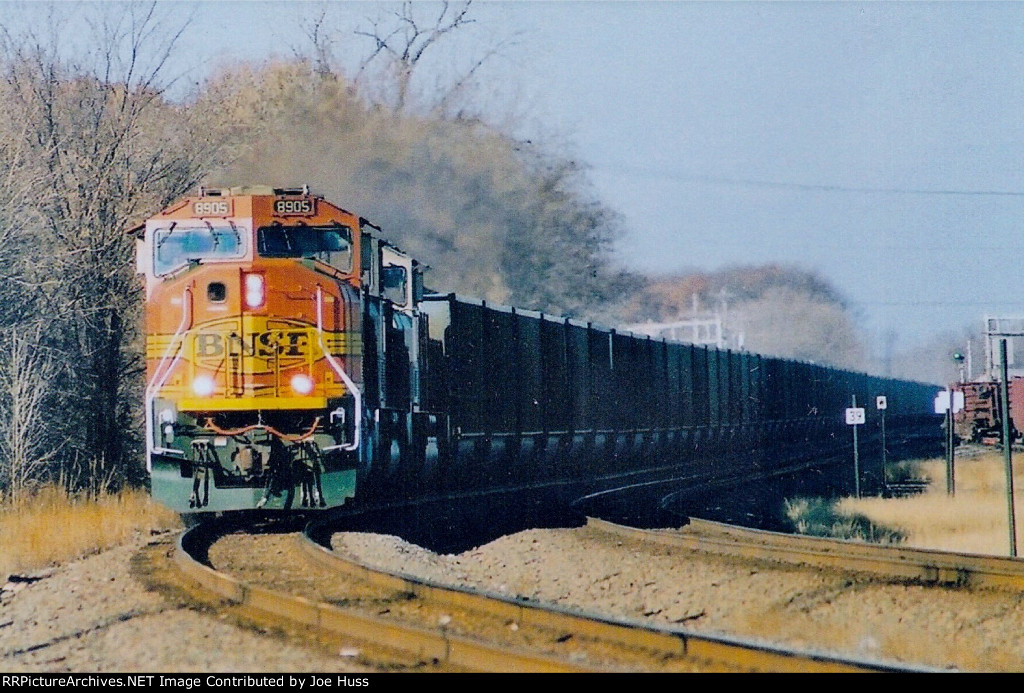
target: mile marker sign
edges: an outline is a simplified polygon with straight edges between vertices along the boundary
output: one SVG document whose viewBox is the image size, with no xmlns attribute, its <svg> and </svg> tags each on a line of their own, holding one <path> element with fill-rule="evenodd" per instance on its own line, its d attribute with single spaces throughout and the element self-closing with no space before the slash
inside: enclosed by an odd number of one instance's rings
<svg viewBox="0 0 1024 693">
<path fill-rule="evenodd" d="M 865 409 L 860 407 L 854 408 L 845 408 L 846 424 L 851 425 L 860 425 L 865 423 Z"/>
</svg>

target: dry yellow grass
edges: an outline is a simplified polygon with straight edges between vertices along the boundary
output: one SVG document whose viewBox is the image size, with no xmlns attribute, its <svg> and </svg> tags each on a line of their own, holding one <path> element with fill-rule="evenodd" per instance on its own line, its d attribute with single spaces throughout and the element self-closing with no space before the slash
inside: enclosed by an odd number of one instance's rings
<svg viewBox="0 0 1024 693">
<path fill-rule="evenodd" d="M 141 534 L 181 526 L 178 515 L 151 500 L 144 491 L 130 490 L 89 500 L 69 496 L 57 487 L 47 487 L 36 492 L 29 498 L 15 504 L 0 505 L 0 580 L 14 572 L 34 570 L 73 559 L 124 543 Z"/>
<path fill-rule="evenodd" d="M 927 491 L 919 496 L 895 499 L 870 498 L 842 500 L 837 507 L 838 512 L 847 514 L 858 513 L 881 525 L 900 530 L 905 534 L 907 546 L 953 551 L 1000 555 L 1009 555 L 1009 546 L 1004 465 L 1001 452 L 991 452 L 975 457 L 956 460 L 956 497 L 950 498 L 946 493 L 945 460 L 929 460 L 920 463 L 923 473 L 931 482 Z M 1014 462 L 1014 481 L 1017 508 L 1016 519 L 1018 553 L 1024 554 L 1024 507 L 1024 462 L 1018 453 Z"/>
</svg>

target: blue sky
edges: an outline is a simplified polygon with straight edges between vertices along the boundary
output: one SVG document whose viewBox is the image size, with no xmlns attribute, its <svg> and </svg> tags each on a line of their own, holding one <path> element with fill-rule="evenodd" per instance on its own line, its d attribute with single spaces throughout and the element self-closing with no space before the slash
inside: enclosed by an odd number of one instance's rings
<svg viewBox="0 0 1024 693">
<path fill-rule="evenodd" d="M 477 23 L 455 50 L 462 58 L 497 40 L 511 39 L 486 74 L 497 105 L 514 103 L 523 131 L 558 140 L 589 168 L 596 194 L 623 217 L 626 235 L 619 248 L 624 264 L 652 273 L 778 261 L 818 270 L 848 296 L 873 336 L 895 328 L 902 348 L 940 331 L 980 325 L 984 315 L 1024 315 L 1024 19 L 1024 3 L 951 3 L 487 2 L 474 7 Z M 219 2 L 167 4 L 162 9 L 175 17 L 195 13 L 173 62 L 198 81 L 210 66 L 227 58 L 258 59 L 302 45 L 301 18 L 317 13 L 323 2 Z M 381 12 L 378 3 L 327 3 L 330 19 L 339 29 Z"/>
<path fill-rule="evenodd" d="M 558 49 L 565 62 L 547 65 L 556 88 L 575 109 L 579 152 L 594 166 L 593 176 L 603 198 L 626 215 L 631 240 L 626 248 L 635 268 L 657 271 L 773 261 L 794 263 L 820 271 L 850 297 L 872 333 L 896 329 L 903 347 L 938 330 L 978 324 L 985 313 L 1024 315 L 1021 233 L 1024 229 L 1024 4 L 687 3 L 635 3 L 582 11 L 579 6 L 552 7 L 550 27 L 571 25 L 573 15 L 599 30 L 574 32 L 571 46 Z"/>
</svg>

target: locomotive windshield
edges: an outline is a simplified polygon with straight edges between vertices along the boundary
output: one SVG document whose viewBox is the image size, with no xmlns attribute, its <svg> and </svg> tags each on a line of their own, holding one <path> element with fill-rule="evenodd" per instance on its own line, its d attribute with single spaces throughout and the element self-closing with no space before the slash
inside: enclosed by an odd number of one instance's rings
<svg viewBox="0 0 1024 693">
<path fill-rule="evenodd" d="M 350 271 L 352 267 L 352 255 L 351 228 L 342 225 L 324 226 L 310 226 L 302 224 L 294 226 L 275 225 L 258 228 L 258 254 L 263 257 L 311 258 L 318 259 L 342 271 Z"/>
<path fill-rule="evenodd" d="M 154 271 L 156 275 L 163 275 L 185 265 L 190 261 L 208 259 L 224 259 L 237 258 L 245 254 L 242 236 L 237 229 L 231 226 L 208 226 L 185 228 L 173 224 L 166 228 L 157 228 L 154 234 Z"/>
</svg>

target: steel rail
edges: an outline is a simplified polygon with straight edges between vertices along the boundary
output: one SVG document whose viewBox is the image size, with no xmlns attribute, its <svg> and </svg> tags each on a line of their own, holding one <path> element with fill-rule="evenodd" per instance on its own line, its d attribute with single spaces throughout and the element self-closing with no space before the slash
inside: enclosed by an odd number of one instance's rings
<svg viewBox="0 0 1024 693">
<path fill-rule="evenodd" d="M 391 592 L 404 593 L 447 608 L 476 612 L 524 625 L 572 634 L 578 641 L 594 641 L 610 643 L 620 648 L 650 653 L 659 664 L 658 671 L 728 670 L 783 672 L 866 672 L 921 671 L 925 669 L 897 663 L 847 658 L 824 652 L 793 650 L 768 644 L 764 641 L 698 633 L 681 629 L 670 629 L 635 620 L 611 618 L 599 614 L 567 609 L 530 600 L 426 580 L 409 575 L 375 568 L 327 549 L 315 535 L 323 532 L 323 528 L 306 529 L 302 546 L 311 558 L 326 567 Z M 492 662 L 485 670 L 495 671 Z"/>
<path fill-rule="evenodd" d="M 195 600 L 217 607 L 230 607 L 239 618 L 262 625 L 286 623 L 311 630 L 321 639 L 325 636 L 371 643 L 391 651 L 399 651 L 414 657 L 420 662 L 440 664 L 443 668 L 483 671 L 520 672 L 581 672 L 594 670 L 563 659 L 527 652 L 515 651 L 443 632 L 404 624 L 248 583 L 216 570 L 205 563 L 206 550 L 219 536 L 202 525 L 185 532 L 179 537 L 173 555 L 173 563 L 185 584 L 180 584 Z"/>
<path fill-rule="evenodd" d="M 587 527 L 621 537 L 721 555 L 736 556 L 772 562 L 805 565 L 870 574 L 887 578 L 954 587 L 991 587 L 1016 590 L 1024 590 L 1024 559 L 923 549 L 796 535 L 752 529 L 694 518 L 681 530 L 646 530 L 629 527 L 594 518 L 587 518 Z"/>
</svg>

